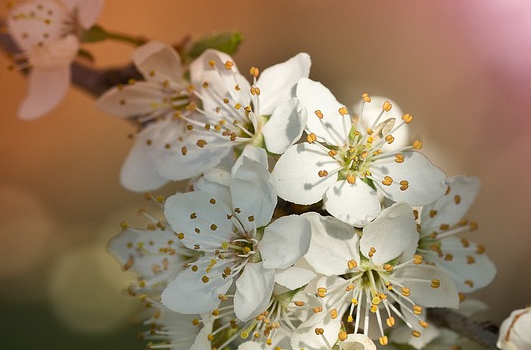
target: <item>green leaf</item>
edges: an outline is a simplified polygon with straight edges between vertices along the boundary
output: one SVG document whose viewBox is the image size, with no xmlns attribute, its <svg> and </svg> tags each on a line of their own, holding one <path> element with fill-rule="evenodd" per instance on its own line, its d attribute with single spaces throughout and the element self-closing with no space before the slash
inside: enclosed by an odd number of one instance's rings
<svg viewBox="0 0 531 350">
<path fill-rule="evenodd" d="M 78 56 L 82 57 L 83 58 L 87 59 L 91 62 L 95 62 L 95 59 L 92 53 L 84 49 L 79 49 L 78 52 Z"/>
<path fill-rule="evenodd" d="M 213 33 L 197 40 L 191 43 L 185 53 L 186 58 L 191 60 L 196 58 L 202 54 L 205 50 L 210 49 L 215 49 L 224 52 L 228 54 L 234 54 L 238 49 L 243 40 L 243 36 L 238 32 L 222 32 L 220 33 Z"/>
<path fill-rule="evenodd" d="M 83 35 L 82 42 L 91 43 L 103 41 L 107 39 L 108 35 L 106 31 L 101 27 L 99 25 L 95 25 L 83 33 Z"/>
</svg>

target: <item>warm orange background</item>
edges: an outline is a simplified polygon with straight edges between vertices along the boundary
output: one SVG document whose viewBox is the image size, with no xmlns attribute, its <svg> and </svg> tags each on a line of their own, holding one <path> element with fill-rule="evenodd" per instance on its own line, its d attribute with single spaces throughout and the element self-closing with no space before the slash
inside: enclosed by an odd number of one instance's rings
<svg viewBox="0 0 531 350">
<path fill-rule="evenodd" d="M 344 104 L 351 105 L 364 92 L 388 96 L 414 116 L 413 135 L 425 141 L 424 153 L 450 175 L 463 174 L 478 175 L 483 182 L 482 190 L 468 217 L 479 221 L 480 229 L 469 238 L 487 245 L 487 252 L 499 269 L 493 285 L 475 294 L 491 306 L 488 317 L 499 323 L 512 310 L 531 302 L 531 282 L 527 270 L 531 245 L 531 225 L 529 208 L 531 169 L 531 121 L 529 117 L 531 72 L 531 7 L 526 0 L 484 1 L 390 1 L 290 0 L 246 1 L 108 0 L 99 22 L 106 28 L 175 43 L 187 34 L 198 36 L 217 30 L 238 29 L 246 39 L 235 60 L 244 73 L 252 65 L 262 68 L 285 60 L 300 51 L 309 52 L 313 62 L 311 77 L 329 87 Z M 135 221 L 135 209 L 145 205 L 141 195 L 130 193 L 121 188 L 118 179 L 121 164 L 131 145 L 126 135 L 133 131 L 131 125 L 92 108 L 93 99 L 74 88 L 55 111 L 36 121 L 26 122 L 17 119 L 16 112 L 26 88 L 23 75 L 0 69 L 1 123 L 0 134 L 0 284 L 0 303 L 6 324 L 26 325 L 35 313 L 56 315 L 58 324 L 83 333 L 116 332 L 136 310 L 136 302 L 119 294 L 128 279 L 105 253 L 105 241 L 118 232 L 120 220 Z M 101 67 L 127 62 L 132 49 L 124 44 L 105 43 L 89 46 Z M 15 336 L 25 337 L 27 331 L 14 327 Z M 7 67 L 9 60 L 1 55 L 0 64 Z M 134 337 L 130 328 L 126 337 Z"/>
</svg>

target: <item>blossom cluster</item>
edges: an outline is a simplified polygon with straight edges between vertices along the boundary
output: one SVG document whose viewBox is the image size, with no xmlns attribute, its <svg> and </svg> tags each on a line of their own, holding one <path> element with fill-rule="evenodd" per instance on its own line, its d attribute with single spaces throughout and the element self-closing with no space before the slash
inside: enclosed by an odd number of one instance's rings
<svg viewBox="0 0 531 350">
<path fill-rule="evenodd" d="M 122 167 L 121 183 L 136 192 L 155 191 L 171 181 L 189 180 L 189 191 L 177 193 L 167 198 L 147 196 L 160 205 L 163 217 L 144 212 L 152 221 L 146 228 L 134 228 L 123 222 L 121 232 L 109 242 L 109 250 L 126 270 L 137 272 L 139 280 L 128 289 L 151 309 L 145 319 L 150 348 L 187 350 L 228 349 L 250 350 L 267 349 L 317 350 L 336 349 L 373 349 L 395 343 L 421 349 L 442 334 L 428 319 L 428 308 L 458 308 L 466 295 L 489 284 L 497 271 L 485 253 L 485 247 L 467 238 L 479 225 L 465 216 L 480 188 L 477 177 L 459 176 L 448 177 L 421 152 L 422 141 L 409 139 L 408 128 L 413 116 L 402 112 L 392 100 L 363 93 L 352 109 L 339 102 L 325 85 L 310 79 L 311 56 L 303 52 L 262 71 L 254 67 L 242 74 L 230 54 L 210 48 L 188 64 L 172 46 L 151 40 L 135 50 L 131 58 L 142 78 L 114 87 L 98 98 L 95 107 L 116 116 L 138 123 L 133 146 Z M 35 118 L 53 108 L 63 98 L 70 80 L 70 65 L 79 53 L 81 44 L 95 39 L 90 36 L 106 34 L 93 27 L 103 1 L 46 0 L 26 2 L 13 10 L 7 24 L 22 53 L 14 59 L 20 69 L 31 68 L 29 93 L 19 112 L 22 118 Z M 513 316 L 521 321 L 503 325 L 499 347 L 512 350 L 523 337 L 514 333 L 527 323 L 529 310 Z"/>
<path fill-rule="evenodd" d="M 480 187 L 478 178 L 459 176 L 449 178 L 420 152 L 422 141 L 408 141 L 407 128 L 413 117 L 402 113 L 386 99 L 365 94 L 352 112 L 342 105 L 324 85 L 309 78 L 311 59 L 304 52 L 262 71 L 251 66 L 248 81 L 229 54 L 209 49 L 185 68 L 172 47 L 153 40 L 135 51 L 133 61 L 145 79 L 113 88 L 98 99 L 97 107 L 115 115 L 138 120 L 143 126 L 135 136 L 135 144 L 122 169 L 122 184 L 133 191 L 153 191 L 170 181 L 189 179 L 190 191 L 158 199 L 165 216 L 146 228 L 127 227 L 109 243 L 109 249 L 125 268 L 139 273 L 139 282 L 129 288 L 132 294 L 139 295 L 156 311 L 149 317 L 151 348 L 206 349 L 212 348 L 265 349 L 371 349 L 393 343 L 407 343 L 420 349 L 441 333 L 427 322 L 427 308 L 457 308 L 466 294 L 489 284 L 496 270 L 484 253 L 486 248 L 467 239 L 466 232 L 477 230 L 477 223 L 464 218 Z"/>
</svg>

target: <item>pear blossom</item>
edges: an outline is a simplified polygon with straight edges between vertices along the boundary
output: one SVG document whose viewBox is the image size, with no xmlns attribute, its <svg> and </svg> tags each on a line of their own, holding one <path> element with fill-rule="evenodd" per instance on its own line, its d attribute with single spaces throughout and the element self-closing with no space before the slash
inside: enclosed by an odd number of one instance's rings
<svg viewBox="0 0 531 350">
<path fill-rule="evenodd" d="M 503 321 L 500 327 L 499 337 L 497 343 L 497 347 L 502 350 L 531 350 L 531 307 L 526 308 L 513 311 L 508 318 Z"/>
<path fill-rule="evenodd" d="M 127 118 L 133 118 L 145 126 L 135 137 L 135 143 L 124 163 L 121 172 L 121 182 L 126 188 L 136 191 L 144 191 L 156 189 L 171 180 L 179 180 L 196 175 L 196 171 L 189 172 L 187 168 L 181 168 L 181 172 L 174 174 L 169 174 L 165 171 L 166 163 L 175 161 L 174 150 L 178 150 L 180 156 L 184 139 L 187 135 L 185 122 L 177 116 L 181 114 L 189 116 L 193 113 L 185 108 L 190 104 L 189 85 L 183 78 L 184 72 L 180 58 L 175 50 L 171 46 L 155 41 L 150 41 L 135 50 L 132 56 L 133 62 L 143 77 L 145 81 L 132 81 L 128 84 L 115 87 L 103 94 L 96 102 L 96 107 L 104 111 L 117 116 Z M 197 165 L 204 163 L 198 161 Z"/>
<path fill-rule="evenodd" d="M 216 193 L 198 191 L 176 194 L 168 198 L 165 204 L 165 216 L 180 241 L 187 247 L 205 255 L 177 275 L 162 293 L 162 303 L 171 310 L 186 314 L 204 313 L 216 309 L 222 300 L 229 297 L 226 293 L 234 283 L 235 290 L 233 303 L 235 315 L 242 321 L 246 321 L 258 315 L 267 308 L 273 291 L 276 271 L 290 267 L 307 252 L 310 240 L 310 230 L 308 220 L 296 215 L 286 216 L 270 222 L 278 199 L 269 179 L 269 172 L 262 164 L 245 156 L 229 182 L 230 203 L 224 203 Z"/>
<path fill-rule="evenodd" d="M 311 62 L 307 53 L 300 53 L 285 62 L 265 69 L 262 73 L 254 66 L 250 71 L 254 81 L 250 84 L 240 72 L 230 56 L 222 52 L 209 49 L 190 64 L 190 79 L 195 88 L 191 93 L 200 103 L 192 102 L 189 108 L 202 115 L 203 119 L 190 117 L 184 114 L 179 117 L 187 122 L 187 127 L 191 135 L 180 153 L 176 150 L 173 162 L 165 162 L 164 175 L 176 178 L 185 169 L 192 169 L 198 174 L 219 163 L 224 157 L 238 155 L 246 145 L 264 148 L 273 153 L 281 153 L 301 137 L 306 120 L 299 106 L 298 100 L 294 98 L 294 87 L 300 78 L 308 77 Z"/>
<path fill-rule="evenodd" d="M 276 164 L 272 174 L 272 179 L 279 196 L 288 201 L 298 204 L 306 205 L 316 203 L 322 199 L 326 210 L 338 219 L 355 226 L 363 226 L 375 218 L 381 211 L 381 205 L 377 193 L 394 201 L 404 201 L 412 205 L 429 204 L 442 196 L 446 191 L 445 174 L 418 151 L 422 144 L 419 140 L 410 145 L 385 152 L 381 150 L 384 145 L 393 143 L 395 131 L 412 120 L 411 115 L 407 114 L 402 117 L 401 123 L 395 125 L 395 118 L 390 118 L 380 122 L 381 117 L 392 108 L 391 103 L 385 102 L 379 115 L 369 128 L 365 130 L 352 122 L 348 110 L 338 102 L 329 90 L 320 83 L 307 79 L 301 79 L 297 85 L 296 96 L 309 115 L 306 129 L 308 136 L 306 142 L 289 147 Z M 364 93 L 365 102 L 370 104 L 370 97 Z"/>
<path fill-rule="evenodd" d="M 315 213 L 308 213 L 303 215 L 312 224 L 312 237 L 309 250 L 305 257 L 316 273 L 324 275 L 317 283 L 317 295 L 322 298 L 325 305 L 324 313 L 331 315 L 332 319 L 345 319 L 354 326 L 354 334 L 361 332 L 365 335 L 378 340 L 380 344 L 386 345 L 389 340 L 384 330 L 395 325 L 397 317 L 409 327 L 413 336 L 419 336 L 428 325 L 421 313 L 424 307 L 457 307 L 459 302 L 458 294 L 451 278 L 436 266 L 422 264 L 422 257 L 416 254 L 418 235 L 412 208 L 401 201 L 382 211 L 378 217 L 364 228 L 361 237 L 356 229 L 332 217 L 323 217 Z"/>
<path fill-rule="evenodd" d="M 11 10 L 7 19 L 7 24 L 9 32 L 22 53 L 15 56 L 15 65 L 21 69 L 30 68 L 28 80 L 29 87 L 27 96 L 22 103 L 18 112 L 20 117 L 24 119 L 33 119 L 41 116 L 53 109 L 62 100 L 68 89 L 71 75 L 70 66 L 77 55 L 82 39 L 83 32 L 91 27 L 95 22 L 104 4 L 104 0 L 33 0 L 19 4 Z"/>
<path fill-rule="evenodd" d="M 420 235 L 418 253 L 424 256 L 426 262 L 435 264 L 446 271 L 453 279 L 458 291 L 464 293 L 470 293 L 491 283 L 496 273 L 496 269 L 493 263 L 485 254 L 485 246 L 477 244 L 465 237 L 459 238 L 455 235 L 476 230 L 478 226 L 475 221 L 470 221 L 464 218 L 465 214 L 473 202 L 479 190 L 480 182 L 476 177 L 457 176 L 447 179 L 448 190 L 443 197 L 431 204 L 423 206 L 420 216 Z"/>
</svg>

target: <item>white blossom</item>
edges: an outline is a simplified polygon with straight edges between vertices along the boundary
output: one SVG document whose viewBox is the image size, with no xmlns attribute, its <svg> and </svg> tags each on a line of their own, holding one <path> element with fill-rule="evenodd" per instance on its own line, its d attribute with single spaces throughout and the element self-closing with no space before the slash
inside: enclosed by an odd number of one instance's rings
<svg viewBox="0 0 531 350">
<path fill-rule="evenodd" d="M 497 347 L 502 350 L 531 350 L 531 307 L 526 308 L 513 311 L 508 318 L 504 320 L 500 327 L 499 337 L 497 343 Z"/>
</svg>

